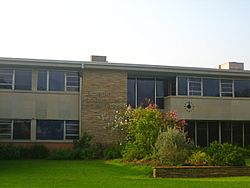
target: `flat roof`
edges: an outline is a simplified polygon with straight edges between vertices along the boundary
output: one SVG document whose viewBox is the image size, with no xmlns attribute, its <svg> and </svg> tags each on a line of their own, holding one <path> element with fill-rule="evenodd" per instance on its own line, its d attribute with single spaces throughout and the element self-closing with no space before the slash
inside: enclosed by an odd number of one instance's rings
<svg viewBox="0 0 250 188">
<path fill-rule="evenodd" d="M 230 70 L 210 68 L 191 67 L 171 66 L 158 65 L 138 64 L 121 63 L 105 62 L 80 61 L 60 60 L 36 59 L 18 58 L 14 58 L 0 57 L 0 66 L 22 67 L 29 67 L 50 68 L 55 67 L 55 68 L 78 69 L 95 69 L 118 70 L 124 70 L 130 72 L 141 72 L 158 74 L 171 73 L 181 75 L 186 75 L 190 74 L 199 75 L 224 76 L 231 77 L 250 77 L 250 70 Z"/>
</svg>

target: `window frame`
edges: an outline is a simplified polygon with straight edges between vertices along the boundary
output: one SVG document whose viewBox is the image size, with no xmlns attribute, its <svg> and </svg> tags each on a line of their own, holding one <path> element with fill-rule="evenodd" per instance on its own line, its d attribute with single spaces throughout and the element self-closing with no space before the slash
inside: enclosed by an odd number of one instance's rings
<svg viewBox="0 0 250 188">
<path fill-rule="evenodd" d="M 37 84 L 36 91 L 41 92 L 66 92 L 75 93 L 79 93 L 80 91 L 81 84 L 80 83 L 81 83 L 80 79 L 81 75 L 80 77 L 80 72 L 78 71 L 59 70 L 55 69 L 38 69 L 37 72 L 37 77 L 36 82 Z M 63 72 L 64 74 L 64 89 L 59 91 L 50 90 L 50 83 L 49 85 L 50 79 L 50 72 L 52 71 Z M 38 90 L 38 75 L 39 71 L 45 71 L 47 76 L 46 85 L 46 89 L 44 90 Z M 79 82 L 78 81 L 79 85 L 77 86 L 68 86 L 67 83 L 67 73 L 78 73 Z M 74 87 L 79 89 L 76 91 L 67 90 L 67 87 Z"/>
<path fill-rule="evenodd" d="M 0 119 L 0 123 L 2 121 L 8 121 L 8 120 L 10 121 L 11 129 L 11 138 L 9 139 L 0 139 L 0 141 L 31 141 L 32 139 L 32 129 L 31 120 L 29 119 L 16 119 L 12 120 L 6 119 Z M 30 131 L 29 139 L 14 139 L 14 125 L 15 121 L 29 121 Z"/>
</svg>

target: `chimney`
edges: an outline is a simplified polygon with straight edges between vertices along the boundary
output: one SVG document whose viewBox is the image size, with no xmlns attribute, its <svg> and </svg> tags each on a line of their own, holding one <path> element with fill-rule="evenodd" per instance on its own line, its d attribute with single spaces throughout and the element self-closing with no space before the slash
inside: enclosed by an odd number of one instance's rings
<svg viewBox="0 0 250 188">
<path fill-rule="evenodd" d="M 91 61 L 94 62 L 107 62 L 107 57 L 105 56 L 91 55 Z"/>
<path fill-rule="evenodd" d="M 236 62 L 229 62 L 219 65 L 219 69 L 232 70 L 244 70 L 244 63 Z"/>
</svg>

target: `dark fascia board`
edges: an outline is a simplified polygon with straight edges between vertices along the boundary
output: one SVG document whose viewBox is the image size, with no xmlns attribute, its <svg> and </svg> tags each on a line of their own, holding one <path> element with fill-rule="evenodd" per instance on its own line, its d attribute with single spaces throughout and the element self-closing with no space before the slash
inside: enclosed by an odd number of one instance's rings
<svg viewBox="0 0 250 188">
<path fill-rule="evenodd" d="M 114 63 L 104 62 L 84 62 L 84 69 L 105 69 L 118 70 L 122 70 L 130 72 L 134 71 L 139 72 L 152 73 L 159 74 L 170 73 L 178 75 L 203 75 L 221 77 L 250 77 L 250 71 L 246 70 L 227 70 L 219 69 L 207 68 L 187 67 L 170 66 L 156 65 L 135 64 Z"/>
<path fill-rule="evenodd" d="M 35 59 L 17 58 L 5 58 L 1 57 L 0 60 L 0 66 L 3 67 L 21 67 L 19 68 L 26 67 L 30 67 L 35 68 L 33 67 L 42 68 L 57 68 L 70 69 L 81 70 L 82 68 L 82 62 L 76 61 L 55 60 L 39 59 Z"/>
</svg>

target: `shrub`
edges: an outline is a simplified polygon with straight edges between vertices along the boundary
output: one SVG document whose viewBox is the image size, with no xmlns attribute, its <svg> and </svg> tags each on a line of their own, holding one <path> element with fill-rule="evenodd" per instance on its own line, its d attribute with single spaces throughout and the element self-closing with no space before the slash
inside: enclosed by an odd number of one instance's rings
<svg viewBox="0 0 250 188">
<path fill-rule="evenodd" d="M 76 154 L 75 150 L 70 150 L 60 149 L 56 149 L 58 150 L 53 150 L 49 152 L 49 154 L 48 159 L 55 160 L 65 160 L 76 159 Z"/>
<path fill-rule="evenodd" d="M 155 147 L 155 155 L 156 159 L 159 159 L 162 164 L 173 165 L 184 163 L 187 159 L 191 152 L 192 146 L 188 141 L 186 134 L 183 130 L 180 130 L 174 127 L 168 127 L 166 131 L 161 133 L 160 134 L 156 142 Z"/>
<path fill-rule="evenodd" d="M 216 141 L 212 143 L 211 142 L 210 146 L 205 149 L 205 151 L 211 158 L 211 165 L 226 166 L 244 166 L 245 164 L 244 155 L 241 149 L 238 147 L 234 145 L 226 143 L 222 144 L 220 144 L 220 143 Z"/>
<path fill-rule="evenodd" d="M 107 159 L 114 159 L 121 158 L 122 156 L 122 145 L 118 144 L 115 144 L 111 145 L 104 150 L 104 158 Z"/>
<path fill-rule="evenodd" d="M 10 160 L 15 159 L 19 159 L 21 158 L 20 149 L 21 148 L 11 145 L 4 145 L 0 146 L 0 159 Z"/>
<path fill-rule="evenodd" d="M 101 144 L 91 144 L 92 136 L 85 132 L 84 132 L 82 137 L 79 138 L 79 140 L 74 141 L 74 145 L 73 149 L 75 154 L 75 158 L 82 159 L 99 159 L 103 157 L 103 152 Z"/>
<path fill-rule="evenodd" d="M 207 155 L 204 151 L 196 150 L 198 151 L 194 151 L 190 157 L 188 158 L 187 162 L 188 164 L 201 166 L 206 165 L 210 165 L 211 159 L 209 155 Z"/>
<path fill-rule="evenodd" d="M 132 113 L 131 118 L 128 123 L 127 137 L 128 143 L 125 147 L 123 154 L 123 157 L 128 160 L 140 159 L 145 158 L 151 156 L 154 149 L 154 145 L 160 131 L 161 127 L 161 115 L 160 111 L 155 108 L 148 108 L 144 109 L 140 107 L 140 108 L 135 109 Z"/>
<path fill-rule="evenodd" d="M 49 151 L 44 145 L 40 145 L 36 144 L 34 145 L 29 148 L 28 149 L 29 153 L 30 151 L 30 158 L 33 159 L 44 159 L 48 157 Z"/>
</svg>

